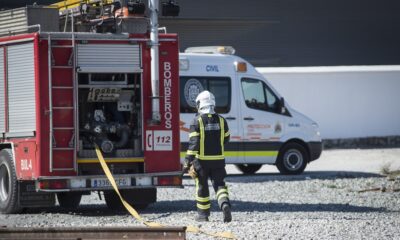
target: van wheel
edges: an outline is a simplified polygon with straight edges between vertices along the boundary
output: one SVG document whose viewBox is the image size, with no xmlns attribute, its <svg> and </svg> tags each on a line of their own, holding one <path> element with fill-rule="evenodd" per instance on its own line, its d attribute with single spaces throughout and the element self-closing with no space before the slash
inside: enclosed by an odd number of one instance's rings
<svg viewBox="0 0 400 240">
<path fill-rule="evenodd" d="M 78 192 L 64 192 L 60 193 L 57 193 L 57 198 L 60 205 L 60 207 L 67 209 L 74 209 L 78 208 L 79 205 L 82 197 L 82 194 Z"/>
<path fill-rule="evenodd" d="M 19 199 L 18 190 L 18 185 L 16 173 L 14 164 L 11 150 L 7 149 L 0 150 L 0 212 L 6 214 L 20 213 L 23 209 L 18 206 Z"/>
<path fill-rule="evenodd" d="M 279 153 L 276 165 L 281 174 L 291 174 L 289 175 L 301 174 L 304 170 L 306 166 L 309 161 L 309 157 L 305 148 L 301 145 L 297 143 L 292 142 L 290 143 L 285 144 Z"/>
<path fill-rule="evenodd" d="M 262 166 L 262 164 L 237 164 L 236 166 L 238 170 L 240 170 L 242 173 L 247 174 L 253 174 L 257 172 Z"/>
</svg>

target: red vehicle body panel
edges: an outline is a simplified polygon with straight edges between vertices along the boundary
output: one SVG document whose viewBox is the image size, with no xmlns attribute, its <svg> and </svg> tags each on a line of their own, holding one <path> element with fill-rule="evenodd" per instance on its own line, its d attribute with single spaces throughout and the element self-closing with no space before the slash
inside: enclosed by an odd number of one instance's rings
<svg viewBox="0 0 400 240">
<path fill-rule="evenodd" d="M 142 142 L 144 150 L 144 173 L 157 173 L 176 171 L 180 171 L 179 109 L 179 72 L 178 43 L 176 34 L 162 34 L 160 38 L 159 54 L 160 58 L 159 65 L 160 73 L 159 80 L 161 125 L 152 125 L 150 121 L 151 117 L 151 94 L 150 67 L 150 49 L 147 45 L 148 35 L 132 35 L 131 38 L 141 38 L 137 42 L 142 48 L 142 71 L 143 137 Z M 18 179 L 23 180 L 34 180 L 44 176 L 75 176 L 79 174 L 72 170 L 64 170 L 50 171 L 49 150 L 50 145 L 49 116 L 49 73 L 48 44 L 47 39 L 41 39 L 38 33 L 0 38 L 0 45 L 17 44 L 19 40 L 29 39 L 33 38 L 34 46 L 36 117 L 36 129 L 34 137 L 24 138 L 0 138 L 0 144 L 13 143 L 15 160 Z M 53 101 L 53 107 L 66 107 L 66 109 L 53 109 L 53 127 L 70 128 L 74 126 L 73 111 L 73 89 L 53 89 L 52 95 Z M 73 76 L 75 69 L 66 67 L 52 68 L 52 86 L 73 86 Z M 53 150 L 53 168 L 73 168 L 75 163 L 72 151 Z M 71 48 L 54 48 L 52 52 L 54 60 L 53 66 L 67 66 L 71 56 Z M 73 129 L 54 130 L 54 139 L 60 149 L 68 147 L 73 136 Z M 102 43 L 123 44 L 129 44 L 128 40 L 112 41 L 89 40 L 88 44 Z M 145 133 L 167 133 L 168 138 L 159 135 L 158 140 L 153 136 L 147 139 Z M 171 141 L 172 150 L 162 150 L 163 142 Z M 64 41 L 58 40 L 57 45 L 72 45 L 71 41 Z M 6 109 L 4 114 L 6 125 L 8 120 L 7 111 L 8 104 L 6 100 Z M 156 143 L 161 149 L 148 147 Z M 5 50 L 3 57 L 6 59 L 7 54 Z M 5 95 L 7 100 L 7 93 L 5 89 Z M 7 90 L 7 80 L 5 86 Z"/>
<path fill-rule="evenodd" d="M 176 161 L 179 156 L 180 143 L 179 138 L 179 69 L 179 62 L 174 59 L 178 59 L 178 43 L 170 41 L 162 41 L 162 39 L 175 39 L 176 35 L 170 35 L 160 37 L 160 44 L 159 48 L 160 52 L 159 76 L 160 96 L 163 96 L 160 101 L 161 125 L 155 125 L 153 126 L 147 122 L 145 125 L 145 132 L 150 131 L 165 130 L 172 131 L 172 139 L 168 139 L 173 143 L 172 147 L 174 151 L 145 151 L 145 172 L 157 172 L 162 169 L 168 171 L 175 171 L 180 169 L 180 161 Z M 154 135 L 151 137 L 145 137 L 145 149 L 153 147 L 158 143 L 162 144 L 162 141 L 169 141 L 166 139 L 158 138 Z M 142 51 L 147 55 L 142 58 L 145 60 L 144 65 L 144 78 L 150 79 L 150 51 Z M 148 100 L 144 100 L 144 119 L 151 119 L 151 102 L 149 97 Z M 144 88 L 145 96 L 151 96 L 151 86 L 150 81 L 144 81 Z M 178 150 L 178 156 L 176 151 L 175 151 Z"/>
</svg>

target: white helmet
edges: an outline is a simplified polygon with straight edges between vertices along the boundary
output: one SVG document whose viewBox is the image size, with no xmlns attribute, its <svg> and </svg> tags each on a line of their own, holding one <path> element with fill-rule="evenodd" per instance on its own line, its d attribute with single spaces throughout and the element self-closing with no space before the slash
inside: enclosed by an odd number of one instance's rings
<svg viewBox="0 0 400 240">
<path fill-rule="evenodd" d="M 196 98 L 196 105 L 199 113 L 204 114 L 209 114 L 207 113 L 213 114 L 214 112 L 215 102 L 215 98 L 213 94 L 211 92 L 207 91 L 202 91 Z"/>
</svg>

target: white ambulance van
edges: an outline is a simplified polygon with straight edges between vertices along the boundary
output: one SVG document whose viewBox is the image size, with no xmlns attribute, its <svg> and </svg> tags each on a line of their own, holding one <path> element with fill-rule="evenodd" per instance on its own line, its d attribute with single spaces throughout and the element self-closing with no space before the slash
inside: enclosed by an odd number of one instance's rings
<svg viewBox="0 0 400 240">
<path fill-rule="evenodd" d="M 252 174 L 259 170 L 263 164 L 274 164 L 282 174 L 301 174 L 309 162 L 319 158 L 322 151 L 322 144 L 318 124 L 290 107 L 279 94 L 255 68 L 245 60 L 235 55 L 233 47 L 193 47 L 180 54 L 180 117 L 181 159 L 183 161 L 187 147 L 190 124 L 197 111 L 195 101 L 197 95 L 204 90 L 208 90 L 214 94 L 216 99 L 216 112 L 226 119 L 230 130 L 230 142 L 225 147 L 226 164 L 235 164 L 240 171 L 246 174 Z"/>
</svg>

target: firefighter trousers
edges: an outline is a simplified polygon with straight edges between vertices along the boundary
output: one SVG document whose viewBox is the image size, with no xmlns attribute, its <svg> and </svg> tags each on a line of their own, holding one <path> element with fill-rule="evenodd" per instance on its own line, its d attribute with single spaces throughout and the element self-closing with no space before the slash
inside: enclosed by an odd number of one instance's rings
<svg viewBox="0 0 400 240">
<path fill-rule="evenodd" d="M 202 166 L 198 168 L 196 166 L 197 178 L 195 179 L 196 185 L 196 199 L 198 214 L 204 216 L 210 216 L 210 209 L 211 205 L 210 201 L 209 192 L 208 179 L 211 179 L 212 185 L 216 194 L 216 200 L 217 198 L 219 208 L 222 209 L 224 203 L 230 204 L 229 199 L 228 189 L 225 183 L 224 179 L 226 176 L 226 172 L 225 167 L 218 167 L 216 168 L 212 167 Z"/>
</svg>

